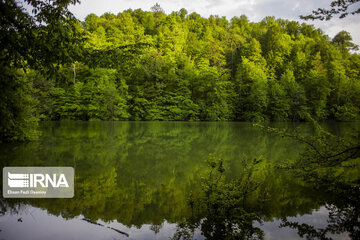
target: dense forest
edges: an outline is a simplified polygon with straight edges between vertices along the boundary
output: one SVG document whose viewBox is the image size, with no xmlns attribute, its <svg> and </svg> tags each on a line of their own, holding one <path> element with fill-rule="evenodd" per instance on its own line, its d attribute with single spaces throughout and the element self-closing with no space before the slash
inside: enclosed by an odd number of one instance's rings
<svg viewBox="0 0 360 240">
<path fill-rule="evenodd" d="M 308 24 L 268 17 L 257 23 L 250 22 L 245 15 L 228 20 L 224 17 L 212 16 L 205 18 L 194 12 L 189 14 L 185 9 L 167 15 L 157 3 L 148 11 L 129 9 L 116 15 L 107 13 L 99 17 L 93 14 L 88 15 L 83 22 L 77 21 L 67 10 L 56 12 L 56 5 L 47 16 L 46 9 L 36 8 L 33 25 L 27 27 L 25 23 L 29 16 L 23 8 L 1 1 L 3 12 L 1 33 L 1 84 L 0 88 L 1 106 L 1 139 L 14 140 L 33 138 L 36 134 L 34 127 L 39 120 L 154 120 L 199 121 L 266 121 L 270 120 L 303 121 L 309 113 L 316 120 L 334 119 L 342 121 L 359 119 L 360 99 L 360 57 L 349 33 L 341 30 L 332 40 L 320 30 Z M 19 26 L 7 21 L 12 17 L 21 15 L 24 19 Z"/>
</svg>

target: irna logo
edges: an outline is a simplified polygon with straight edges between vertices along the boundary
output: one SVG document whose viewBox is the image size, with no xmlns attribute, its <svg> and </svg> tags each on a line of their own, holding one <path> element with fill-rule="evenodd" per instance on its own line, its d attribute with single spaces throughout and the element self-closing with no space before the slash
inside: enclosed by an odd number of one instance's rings
<svg viewBox="0 0 360 240">
<path fill-rule="evenodd" d="M 64 187 L 69 187 L 69 185 L 64 174 L 59 174 L 59 176 L 56 176 L 58 175 L 53 173 L 51 177 L 49 174 L 22 174 L 16 173 L 16 174 L 8 172 L 8 186 L 12 188 L 35 188 L 39 186 L 43 187 L 44 188 L 49 186 L 50 185 L 55 188 Z"/>
<path fill-rule="evenodd" d="M 74 195 L 74 167 L 3 167 L 3 196 L 6 198 L 72 198 Z"/>
</svg>

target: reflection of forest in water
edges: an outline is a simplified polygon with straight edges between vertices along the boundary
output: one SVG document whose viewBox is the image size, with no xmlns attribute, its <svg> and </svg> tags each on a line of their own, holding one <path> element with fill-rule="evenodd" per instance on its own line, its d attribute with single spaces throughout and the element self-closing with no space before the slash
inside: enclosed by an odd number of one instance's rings
<svg viewBox="0 0 360 240">
<path fill-rule="evenodd" d="M 358 207 L 356 201 L 351 205 L 351 199 L 358 196 L 358 190 L 332 187 L 331 191 L 321 186 L 310 185 L 297 177 L 290 171 L 276 168 L 278 164 L 294 161 L 303 148 L 296 142 L 273 134 L 265 133 L 248 123 L 215 122 L 217 123 L 201 122 L 46 122 L 42 124 L 43 135 L 40 141 L 23 144 L 1 144 L 1 161 L 4 166 L 74 166 L 76 175 L 75 184 L 75 197 L 71 199 L 5 199 L 2 204 L 7 207 L 14 207 L 21 203 L 46 209 L 48 213 L 70 219 L 80 215 L 91 221 L 109 221 L 116 220 L 124 225 L 140 227 L 144 224 L 160 225 L 165 221 L 181 225 L 184 219 L 198 227 L 199 218 L 207 217 L 209 226 L 214 227 L 221 218 L 216 211 L 198 211 L 194 215 L 194 208 L 191 204 L 191 194 L 197 195 L 202 189 L 201 183 L 204 176 L 208 176 L 209 170 L 205 162 L 211 152 L 225 160 L 225 173 L 227 181 L 238 179 L 237 186 L 241 186 L 240 190 L 247 193 L 242 198 L 242 208 L 232 214 L 236 215 L 235 222 L 244 224 L 243 228 L 256 229 L 252 226 L 255 221 L 270 221 L 274 218 L 284 219 L 283 226 L 291 227 L 300 231 L 312 231 L 313 238 L 328 234 L 319 232 L 310 227 L 285 220 L 286 217 L 308 214 L 324 205 L 329 206 L 329 211 L 343 215 L 349 215 Z M 347 124 L 327 124 L 326 128 L 340 135 L 345 135 L 354 130 Z M 339 172 L 346 175 L 349 180 L 359 177 L 359 172 L 358 168 L 339 168 Z M 299 127 L 304 135 L 315 134 L 310 125 L 303 124 Z M 293 124 L 277 123 L 276 127 L 293 129 Z M 234 239 L 247 237 L 238 235 L 226 236 Z M 221 189 L 218 194 L 230 194 L 227 190 Z M 234 219 L 224 215 L 224 221 Z M 190 224 L 181 229 L 191 230 Z M 341 229 L 349 233 L 351 229 Z M 246 215 L 252 212 L 256 215 Z M 225 231 L 230 230 L 223 226 Z M 215 237 L 209 234 L 208 238 Z"/>
</svg>

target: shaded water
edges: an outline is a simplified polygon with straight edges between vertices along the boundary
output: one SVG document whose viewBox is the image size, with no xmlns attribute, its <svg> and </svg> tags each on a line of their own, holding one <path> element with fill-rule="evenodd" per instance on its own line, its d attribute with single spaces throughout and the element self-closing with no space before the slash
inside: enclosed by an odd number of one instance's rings
<svg viewBox="0 0 360 240">
<path fill-rule="evenodd" d="M 314 190 L 291 172 L 278 169 L 274 165 L 294 161 L 304 147 L 294 141 L 261 131 L 250 123 L 226 122 L 68 122 L 45 122 L 41 124 L 42 136 L 39 141 L 22 144 L 0 144 L 0 158 L 2 166 L 73 166 L 75 170 L 75 197 L 71 199 L 1 199 L 2 211 L 0 218 L 0 239 L 168 239 L 174 235 L 180 222 L 192 214 L 188 203 L 189 193 L 199 188 L 201 177 L 206 173 L 207 167 L 205 161 L 210 154 L 225 158 L 227 179 L 235 178 L 244 171 L 244 159 L 262 156 L 264 160 L 254 174 L 254 180 L 264 183 L 247 199 L 246 208 L 260 212 L 263 223 L 252 223 L 264 231 L 266 239 L 300 239 L 296 232 L 288 227 L 279 227 L 283 218 L 309 223 L 319 228 L 326 226 L 329 210 L 325 207 L 342 197 L 330 195 L 325 191 Z M 345 136 L 359 127 L 357 123 L 328 123 L 324 127 L 336 134 Z M 301 124 L 300 128 L 303 134 L 315 134 L 310 124 Z M 275 123 L 276 127 L 293 129 L 294 125 L 285 123 Z M 204 239 L 201 229 L 197 229 L 194 234 L 194 239 Z M 349 239 L 347 232 L 332 236 L 335 239 Z"/>
</svg>

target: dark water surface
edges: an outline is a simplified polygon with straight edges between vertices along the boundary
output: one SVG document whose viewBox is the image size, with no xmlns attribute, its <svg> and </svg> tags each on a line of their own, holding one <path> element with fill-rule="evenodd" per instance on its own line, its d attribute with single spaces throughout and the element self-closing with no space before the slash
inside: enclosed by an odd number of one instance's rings
<svg viewBox="0 0 360 240">
<path fill-rule="evenodd" d="M 306 184 L 291 171 L 275 168 L 277 164 L 294 161 L 303 149 L 301 145 L 290 139 L 263 132 L 249 123 L 231 122 L 66 122 L 41 122 L 42 137 L 39 141 L 21 144 L 0 144 L 0 161 L 2 166 L 71 166 L 75 167 L 75 198 L 69 199 L 1 199 L 0 239 L 168 239 L 174 236 L 180 222 L 192 214 L 188 202 L 189 193 L 199 186 L 201 177 L 208 169 L 205 162 L 210 153 L 225 159 L 226 175 L 228 179 L 236 178 L 244 169 L 244 158 L 260 157 L 264 160 L 257 168 L 254 174 L 254 181 L 263 182 L 263 189 L 257 189 L 248 199 L 247 208 L 261 212 L 262 223 L 254 222 L 253 225 L 260 228 L 265 234 L 265 239 L 301 239 L 297 232 L 289 227 L 280 227 L 284 218 L 301 223 L 306 223 L 316 228 L 324 228 L 328 224 L 329 206 L 343 196 L 329 195 L 326 191 L 316 190 Z M 335 134 L 344 136 L 360 128 L 358 123 L 328 123 L 323 126 Z M 300 124 L 300 130 L 304 135 L 315 134 L 310 124 Z M 329 236 L 335 239 L 351 239 L 345 231 Z M 293 129 L 295 125 L 288 123 L 274 123 L 275 127 Z M 204 239 L 201 229 L 194 231 L 193 239 Z M 353 169 L 349 174 L 359 174 L 358 169 Z"/>
</svg>

